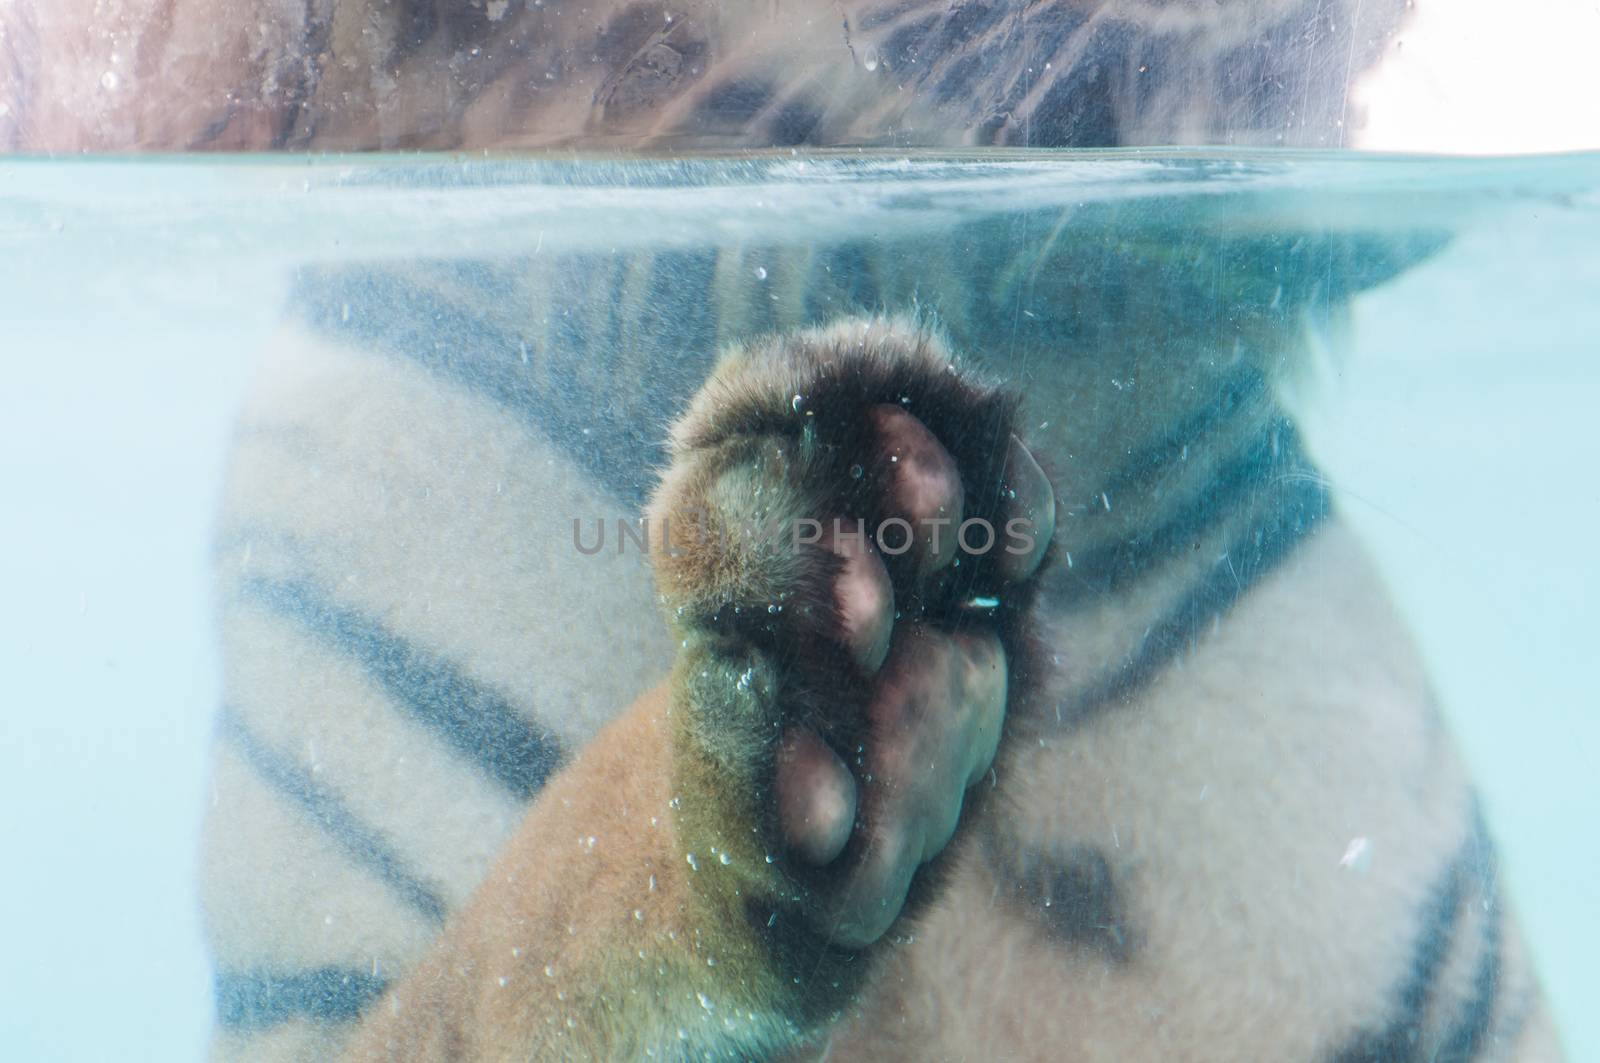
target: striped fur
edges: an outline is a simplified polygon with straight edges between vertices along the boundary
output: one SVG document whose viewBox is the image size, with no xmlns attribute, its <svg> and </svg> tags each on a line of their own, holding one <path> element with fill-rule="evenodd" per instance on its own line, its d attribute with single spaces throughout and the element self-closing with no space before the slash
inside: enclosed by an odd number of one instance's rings
<svg viewBox="0 0 1600 1063">
<path fill-rule="evenodd" d="M 1027 393 L 1028 440 L 1051 465 L 1062 513 L 1038 602 L 1051 681 L 1013 709 L 1005 752 L 931 906 L 910 925 L 849 1015 L 798 1054 L 844 1058 L 1547 1059 L 1559 1056 L 1472 798 L 1405 637 L 1277 398 L 1301 357 L 1303 330 L 1428 250 L 1318 234 L 1222 234 L 1199 209 L 1156 231 L 1134 207 L 1098 206 L 1063 215 L 1014 211 L 944 234 L 655 253 L 435 261 L 305 271 L 242 412 L 216 550 L 226 680 L 204 848 L 205 922 L 217 963 L 217 1059 L 331 1059 L 474 897 L 538 794 L 599 800 L 628 794 L 627 744 L 592 742 L 604 724 L 665 675 L 675 652 L 638 553 L 577 554 L 569 519 L 634 515 L 659 474 L 666 430 L 729 343 L 868 313 L 905 313 L 935 326 L 979 369 Z M 937 145 L 1338 144 L 1351 124 L 1349 81 L 1385 41 L 1400 5 L 1360 0 L 1250 4 L 925 1 L 757 5 L 602 2 L 573 13 L 555 3 L 290 3 L 258 34 L 258 0 L 168 3 L 171 33 L 96 23 L 63 6 L 20 1 L 0 32 L 0 145 L 25 148 Z M 540 840 L 539 865 L 610 855 L 604 840 L 582 829 Z M 585 756 L 611 753 L 616 794 L 586 791 Z M 96 91 L 113 45 L 134 58 L 117 95 Z M 174 71 L 184 79 L 182 108 L 157 90 Z"/>
<path fill-rule="evenodd" d="M 1188 0 L 804 0 L 794 3 L 725 3 L 708 0 L 592 0 L 582 5 L 545 0 L 132 0 L 110 8 L 84 0 L 12 0 L 0 25 L 0 149 L 46 151 L 210 148 L 455 149 L 557 146 L 687 148 L 854 144 L 1085 146 L 1208 142 L 1341 147 L 1361 117 L 1350 103 L 1350 83 L 1386 46 L 1406 5 L 1399 0 L 1254 0 L 1248 3 L 1193 3 Z"/>
<path fill-rule="evenodd" d="M 218 549 L 229 682 L 206 851 L 208 925 L 218 960 L 218 1058 L 325 1058 L 468 898 L 542 782 L 667 668 L 672 651 L 639 553 L 577 554 L 569 519 L 632 515 L 660 466 L 663 429 L 710 368 L 710 352 L 741 337 L 886 308 L 933 317 L 987 372 L 1027 385 L 1030 440 L 1054 466 L 1061 517 L 1038 608 L 1055 678 L 1012 712 L 1007 751 L 940 896 L 830 1043 L 830 1058 L 966 1058 L 1007 1045 L 1002 1057 L 1288 1059 L 1554 1058 L 1534 987 L 1494 883 L 1491 852 L 1408 645 L 1276 396 L 1306 320 L 1424 252 L 1307 234 L 1240 241 L 1158 232 L 1144 254 L 1110 242 L 1127 220 L 1108 210 L 877 242 L 306 271 L 242 417 Z M 1371 871 L 1340 870 L 1340 854 L 1358 837 L 1373 847 Z M 548 839 L 549 861 L 592 844 L 582 836 Z M 1206 316 L 1223 285 L 1230 319 Z"/>
</svg>

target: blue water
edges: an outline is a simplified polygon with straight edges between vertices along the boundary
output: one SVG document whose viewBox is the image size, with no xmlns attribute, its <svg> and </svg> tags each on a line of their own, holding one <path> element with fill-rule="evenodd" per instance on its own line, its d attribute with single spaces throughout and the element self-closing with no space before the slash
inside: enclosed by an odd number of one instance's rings
<svg viewBox="0 0 1600 1063">
<path fill-rule="evenodd" d="M 11 161 L 0 163 L 0 346 L 7 378 L 0 390 L 0 752 L 0 833 L 10 873 L 0 877 L 0 909 L 12 916 L 0 978 L 0 1042 L 11 1059 L 193 1059 L 202 1055 L 212 1004 L 199 927 L 195 844 L 208 793 L 206 752 L 221 681 L 211 621 L 208 550 L 230 430 L 251 357 L 280 318 L 292 268 L 308 263 L 638 247 L 941 227 L 999 210 L 1143 202 L 1221 231 L 1328 228 L 1387 234 L 1447 230 L 1454 238 L 1434 257 L 1356 299 L 1345 339 L 1295 391 L 1313 449 L 1335 482 L 1340 504 L 1370 544 L 1416 632 L 1504 853 L 1506 874 L 1573 1059 L 1600 1054 L 1591 957 L 1600 947 L 1600 846 L 1594 845 L 1600 729 L 1594 673 L 1600 501 L 1593 436 L 1600 381 L 1600 155 L 1500 160 L 1364 159 L 1318 155 L 1073 153 L 983 157 L 797 157 L 640 163 L 419 158 L 162 161 Z"/>
</svg>

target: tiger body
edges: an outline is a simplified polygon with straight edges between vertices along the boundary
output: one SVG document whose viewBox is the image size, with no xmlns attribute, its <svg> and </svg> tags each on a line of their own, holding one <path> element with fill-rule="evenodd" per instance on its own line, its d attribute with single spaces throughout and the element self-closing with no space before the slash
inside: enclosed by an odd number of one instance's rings
<svg viewBox="0 0 1600 1063">
<path fill-rule="evenodd" d="M 1498 879 L 1481 815 L 1404 628 L 1296 432 L 1281 395 L 1307 363 L 1307 331 L 1438 245 L 1396 246 L 1336 232 L 1251 231 L 1199 206 L 1164 229 L 1132 203 L 992 212 L 977 221 L 854 235 L 835 223 L 761 243 L 735 232 L 670 248 L 579 252 L 531 247 L 513 256 L 302 270 L 284 327 L 265 352 L 240 416 L 216 545 L 225 680 L 202 862 L 206 930 L 216 961 L 216 1059 L 758 1057 L 850 1059 L 1547 1060 L 1561 1053 Z M 199 0 L 101 5 L 16 1 L 0 24 L 0 147 L 23 150 L 902 147 L 1345 144 L 1352 79 L 1385 45 L 1403 6 L 1393 2 L 889 2 L 718 4 Z M 661 442 L 731 353 L 823 328 L 947 346 L 960 371 L 1023 396 L 1015 430 L 1050 475 L 1058 520 L 1013 654 L 1032 668 L 1008 699 L 1000 751 L 911 908 L 859 962 L 788 970 L 739 911 L 706 906 L 727 875 L 761 873 L 696 852 L 715 778 L 687 796 L 681 762 L 685 638 L 662 613 L 650 558 L 618 539 L 677 460 Z"/>
<path fill-rule="evenodd" d="M 1323 234 L 1274 237 L 1158 232 L 1142 250 L 1119 207 L 876 240 L 308 272 L 244 412 L 219 547 L 229 687 L 207 851 L 207 912 L 219 960 L 220 1058 L 326 1058 L 360 1028 L 364 1058 L 582 1058 L 756 1055 L 789 1044 L 799 1058 L 1549 1059 L 1560 1053 L 1494 871 L 1493 849 L 1409 638 L 1283 409 L 1278 386 L 1301 356 L 1306 310 L 1395 271 L 1420 252 Z M 935 321 L 966 366 L 1026 390 L 1021 422 L 1055 482 L 1060 516 L 1029 620 L 1047 666 L 1009 709 L 1001 755 L 975 796 L 926 905 L 900 923 L 837 1019 L 809 1029 L 728 997 L 696 890 L 678 828 L 680 784 L 666 760 L 674 637 L 660 619 L 646 557 L 614 539 L 590 554 L 593 521 L 637 515 L 662 459 L 657 440 L 725 346 L 887 310 Z M 758 982 L 772 973 L 730 944 L 720 960 Z M 1229 320 L 1201 312 L 1228 285 Z M 634 961 L 611 1000 L 594 988 Z M 626 373 L 650 385 L 617 392 Z"/>
</svg>

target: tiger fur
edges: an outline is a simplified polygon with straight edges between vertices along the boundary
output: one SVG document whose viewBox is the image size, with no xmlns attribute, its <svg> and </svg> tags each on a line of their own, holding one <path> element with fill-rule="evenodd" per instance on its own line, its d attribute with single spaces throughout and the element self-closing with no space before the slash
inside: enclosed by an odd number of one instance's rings
<svg viewBox="0 0 1600 1063">
<path fill-rule="evenodd" d="M 1193 143 L 1342 147 L 1359 119 L 1349 87 L 1390 41 L 1405 0 L 1032 0 L 845 0 L 736 4 L 699 0 L 599 0 L 581 6 L 544 0 L 126 0 L 9 0 L 0 23 L 0 149 L 33 151 L 247 149 L 371 150 L 577 147 L 614 150 L 827 146 L 1092 146 Z"/>
<path fill-rule="evenodd" d="M 239 919 L 219 986 L 224 1049 L 319 1054 L 414 963 L 516 829 L 520 803 L 591 740 L 597 721 L 666 674 L 672 655 L 638 551 L 579 555 L 569 519 L 637 513 L 663 459 L 658 426 L 688 401 L 723 346 L 885 308 L 915 309 L 982 373 L 1026 388 L 1026 437 L 1054 470 L 1061 516 L 1038 594 L 1042 640 L 1069 659 L 1011 720 L 1000 790 L 965 828 L 940 892 L 830 1039 L 830 1059 L 874 1052 L 897 1058 L 1071 1058 L 1550 1058 L 1555 1051 L 1520 944 L 1495 884 L 1490 846 L 1404 635 L 1275 394 L 1300 357 L 1305 318 L 1402 269 L 1434 245 L 1392 246 L 1334 234 L 1226 235 L 1194 222 L 1152 233 L 1127 204 L 975 223 L 951 232 L 824 243 L 303 272 L 296 314 L 244 416 L 222 551 L 231 713 L 219 745 L 226 770 L 248 776 L 262 806 L 213 817 L 208 905 Z M 592 808 L 539 834 L 538 863 L 565 847 L 576 860 L 627 834 L 627 824 Z M 236 828 L 275 807 L 285 847 L 327 882 L 263 874 L 274 847 Z M 667 352 L 643 392 L 609 394 L 622 359 L 638 348 Z M 637 809 L 625 760 L 589 789 Z M 301 783 L 261 785 L 269 756 L 301 764 Z M 1377 854 L 1364 874 L 1339 865 L 1357 837 Z M 533 730 L 463 716 L 460 703 L 493 720 L 541 720 Z M 528 632 L 550 646 L 529 676 Z M 1007 981 L 1059 991 L 1005 995 Z M 606 905 L 641 910 L 644 898 L 611 896 Z M 339 680 L 330 698 L 296 685 Z M 362 910 L 380 883 L 384 907 Z M 1229 315 L 1208 314 L 1222 290 Z"/>
</svg>

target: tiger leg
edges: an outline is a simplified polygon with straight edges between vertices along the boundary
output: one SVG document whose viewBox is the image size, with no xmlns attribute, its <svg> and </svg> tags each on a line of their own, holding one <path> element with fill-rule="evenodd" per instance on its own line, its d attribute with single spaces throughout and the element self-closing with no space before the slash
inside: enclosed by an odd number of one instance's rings
<svg viewBox="0 0 1600 1063">
<path fill-rule="evenodd" d="M 650 509 L 658 583 L 683 639 L 672 681 L 607 731 L 542 795 L 482 887 L 427 960 L 369 1018 L 352 1058 L 630 1058 L 655 1052 L 751 1056 L 798 1043 L 844 1007 L 875 966 L 877 944 L 915 898 L 914 878 L 954 837 L 965 790 L 989 772 L 1018 659 L 1008 659 L 1025 611 L 1026 587 L 1053 530 L 1053 492 L 1038 466 L 1009 429 L 1010 400 L 965 382 L 930 337 L 897 324 L 855 323 L 770 342 L 726 358 L 673 433 L 673 463 Z M 1011 541 L 966 534 L 974 520 L 1011 532 Z M 852 528 L 857 518 L 884 524 L 880 546 Z"/>
</svg>

